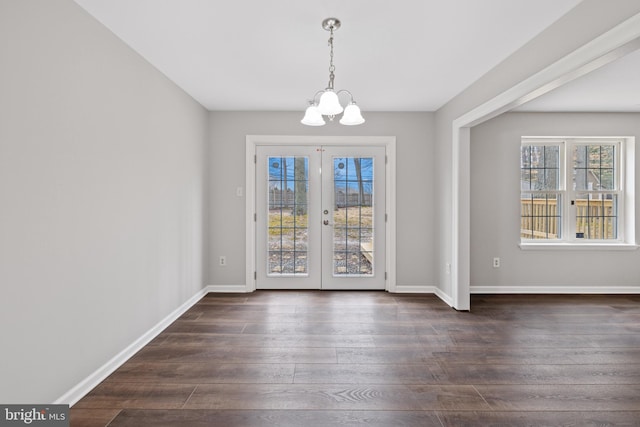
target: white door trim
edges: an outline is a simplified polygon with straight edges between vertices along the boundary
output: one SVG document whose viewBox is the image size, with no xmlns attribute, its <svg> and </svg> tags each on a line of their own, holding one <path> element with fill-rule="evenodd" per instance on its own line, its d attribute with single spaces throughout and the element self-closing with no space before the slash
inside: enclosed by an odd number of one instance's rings
<svg viewBox="0 0 640 427">
<path fill-rule="evenodd" d="M 640 14 L 637 14 L 542 70 L 488 101 L 471 110 L 454 120 L 452 125 L 452 223 L 450 232 L 451 240 L 451 295 L 453 307 L 459 310 L 470 310 L 470 133 L 470 128 L 484 122 L 542 95 L 589 72 L 597 69 L 627 54 L 640 48 Z"/>
<path fill-rule="evenodd" d="M 396 199 L 395 195 L 396 163 L 396 138 L 392 136 L 312 136 L 246 135 L 246 161 L 245 166 L 246 174 L 245 191 L 246 201 L 246 277 L 245 292 L 252 292 L 256 290 L 255 272 L 256 268 L 256 206 L 255 202 L 256 190 L 256 172 L 255 163 L 256 147 L 260 145 L 320 145 L 353 146 L 363 145 L 370 146 L 385 146 L 387 155 L 386 170 L 385 177 L 386 181 L 385 204 L 387 208 L 386 241 L 385 259 L 387 276 L 385 289 L 389 292 L 396 292 Z"/>
</svg>

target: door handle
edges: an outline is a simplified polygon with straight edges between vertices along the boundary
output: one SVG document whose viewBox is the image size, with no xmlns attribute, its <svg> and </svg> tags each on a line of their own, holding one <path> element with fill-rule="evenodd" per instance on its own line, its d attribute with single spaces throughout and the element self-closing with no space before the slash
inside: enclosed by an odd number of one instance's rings
<svg viewBox="0 0 640 427">
<path fill-rule="evenodd" d="M 329 225 L 329 220 L 324 220 L 323 223 L 325 225 Z"/>
</svg>

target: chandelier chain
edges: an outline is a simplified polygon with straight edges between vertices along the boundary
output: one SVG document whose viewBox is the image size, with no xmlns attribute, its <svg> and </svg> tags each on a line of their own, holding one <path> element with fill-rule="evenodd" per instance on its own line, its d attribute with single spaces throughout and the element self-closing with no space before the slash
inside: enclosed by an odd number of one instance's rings
<svg viewBox="0 0 640 427">
<path fill-rule="evenodd" d="M 328 45 L 330 46 L 330 58 L 329 75 L 329 79 L 328 88 L 330 89 L 334 89 L 334 83 L 335 73 L 334 75 L 335 67 L 333 61 L 334 57 L 334 53 L 333 36 L 334 28 L 332 25 L 330 28 L 330 37 L 328 41 Z"/>
</svg>

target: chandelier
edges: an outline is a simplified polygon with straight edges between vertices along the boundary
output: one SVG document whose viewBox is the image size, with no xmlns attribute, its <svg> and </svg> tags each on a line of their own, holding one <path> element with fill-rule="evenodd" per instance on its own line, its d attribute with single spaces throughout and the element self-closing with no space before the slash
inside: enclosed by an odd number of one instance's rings
<svg viewBox="0 0 640 427">
<path fill-rule="evenodd" d="M 322 21 L 322 27 L 331 33 L 328 42 L 330 49 L 329 76 L 328 85 L 326 89 L 316 92 L 312 100 L 309 101 L 309 105 L 301 122 L 302 124 L 310 126 L 321 126 L 326 124 L 323 116 L 327 116 L 331 122 L 336 115 L 343 113 L 343 115 L 339 122 L 344 125 L 358 125 L 364 123 L 365 119 L 362 117 L 360 109 L 356 104 L 351 93 L 346 90 L 340 90 L 336 92 L 334 89 L 335 67 L 333 61 L 333 41 L 334 31 L 340 28 L 341 22 L 336 18 L 328 18 Z M 343 108 L 339 101 L 339 95 L 344 93 L 350 97 L 347 106 Z"/>
</svg>

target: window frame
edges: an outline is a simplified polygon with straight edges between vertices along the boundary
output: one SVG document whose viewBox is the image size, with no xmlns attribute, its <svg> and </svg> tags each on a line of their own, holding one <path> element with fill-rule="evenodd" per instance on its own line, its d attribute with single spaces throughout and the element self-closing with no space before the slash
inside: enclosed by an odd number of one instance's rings
<svg viewBox="0 0 640 427">
<path fill-rule="evenodd" d="M 522 164 L 520 168 L 520 201 L 524 194 L 550 194 L 557 193 L 561 200 L 558 208 L 560 220 L 560 235 L 557 239 L 541 238 L 526 238 L 520 233 L 520 248 L 525 249 L 552 249 L 565 247 L 576 248 L 638 248 L 635 244 L 635 229 L 634 225 L 635 217 L 635 202 L 633 181 L 635 177 L 633 171 L 629 172 L 633 165 L 628 165 L 628 161 L 635 162 L 635 139 L 631 137 L 526 137 L 522 136 L 520 147 L 520 157 L 522 162 L 522 146 L 559 146 L 559 185 L 557 190 L 522 190 Z M 614 146 L 614 190 L 578 190 L 573 188 L 573 165 L 572 155 L 574 147 L 592 145 Z M 617 237 L 612 239 L 576 238 L 577 222 L 577 206 L 573 203 L 578 193 L 599 194 L 615 194 L 617 198 L 616 205 Z M 520 217 L 522 222 L 522 202 L 521 200 Z"/>
</svg>

